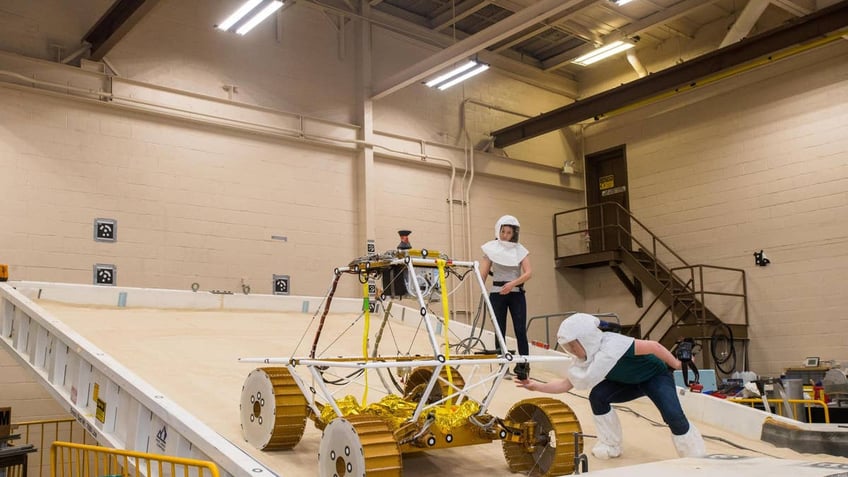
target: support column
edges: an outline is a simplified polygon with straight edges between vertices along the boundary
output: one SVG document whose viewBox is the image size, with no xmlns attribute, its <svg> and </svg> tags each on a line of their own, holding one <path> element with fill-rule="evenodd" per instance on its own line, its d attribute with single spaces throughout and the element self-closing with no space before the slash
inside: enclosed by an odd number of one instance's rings
<svg viewBox="0 0 848 477">
<path fill-rule="evenodd" d="M 358 84 L 357 97 L 358 123 L 361 129 L 358 138 L 368 144 L 363 146 L 359 149 L 357 160 L 357 182 L 359 213 L 359 235 L 357 254 L 363 254 L 367 252 L 367 243 L 376 239 L 376 189 L 373 185 L 375 181 L 374 150 L 370 145 L 373 141 L 373 103 L 371 99 L 372 75 L 371 25 L 366 19 L 370 17 L 370 5 L 368 0 L 360 0 L 361 18 L 356 20 L 356 34 L 357 48 L 356 71 Z"/>
</svg>

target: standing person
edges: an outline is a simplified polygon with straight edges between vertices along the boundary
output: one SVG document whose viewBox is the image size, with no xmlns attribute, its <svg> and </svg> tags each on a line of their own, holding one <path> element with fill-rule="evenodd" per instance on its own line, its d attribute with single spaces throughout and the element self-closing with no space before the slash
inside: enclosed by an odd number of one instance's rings
<svg viewBox="0 0 848 477">
<path fill-rule="evenodd" d="M 598 436 L 598 442 L 592 450 L 594 456 L 601 459 L 617 458 L 622 454 L 622 434 L 619 420 L 610 403 L 622 403 L 647 395 L 656 406 L 672 433 L 672 441 L 679 457 L 700 457 L 706 453 L 703 439 L 696 427 L 688 421 L 681 407 L 672 375 L 668 368 L 681 369 L 681 362 L 668 350 L 656 341 L 636 339 L 611 332 L 603 332 L 598 329 L 600 321 L 590 314 L 577 313 L 567 318 L 560 326 L 557 337 L 559 345 L 574 358 L 566 379 L 542 383 L 525 380 L 519 382 L 518 386 L 531 390 L 551 393 L 566 393 L 574 387 L 581 389 L 590 389 L 589 399 Z"/>
<path fill-rule="evenodd" d="M 500 331 L 506 336 L 507 311 L 511 315 L 515 336 L 518 346 L 519 355 L 529 355 L 529 346 L 527 336 L 527 312 L 524 283 L 530 279 L 532 272 L 529 257 L 529 251 L 519 243 L 520 222 L 512 215 L 504 215 L 497 222 L 495 228 L 495 238 L 481 246 L 484 256 L 480 264 L 480 273 L 485 283 L 491 271 L 493 281 L 489 296 Z M 529 365 L 525 363 L 518 363 L 513 371 L 519 379 L 526 379 L 529 375 Z M 497 353 L 501 355 L 500 344 L 496 342 Z"/>
</svg>

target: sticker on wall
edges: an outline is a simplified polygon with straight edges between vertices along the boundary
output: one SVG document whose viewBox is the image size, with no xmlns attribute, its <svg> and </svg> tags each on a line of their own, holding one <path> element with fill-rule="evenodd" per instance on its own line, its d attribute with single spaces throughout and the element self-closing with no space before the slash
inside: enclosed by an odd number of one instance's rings
<svg viewBox="0 0 848 477">
<path fill-rule="evenodd" d="M 601 191 L 607 190 L 608 189 L 612 189 L 614 186 L 614 175 L 608 175 L 600 177 L 599 182 L 599 187 Z"/>
<path fill-rule="evenodd" d="M 167 427 L 164 425 L 157 431 L 155 439 L 156 445 L 160 450 L 160 451 L 165 452 L 167 446 L 167 442 L 168 434 Z"/>
<path fill-rule="evenodd" d="M 112 264 L 94 264 L 94 272 L 93 283 L 96 285 L 101 285 L 114 286 L 116 283 L 116 266 Z"/>
<path fill-rule="evenodd" d="M 615 187 L 610 189 L 604 190 L 602 190 L 601 195 L 602 197 L 606 197 L 612 195 L 622 193 L 626 191 L 626 186 L 618 186 L 620 187 Z"/>
<path fill-rule="evenodd" d="M 0 407 L 0 436 L 7 436 L 11 435 L 11 407 Z"/>
<path fill-rule="evenodd" d="M 117 239 L 117 223 L 115 219 L 97 218 L 94 221 L 94 240 L 102 242 L 115 242 Z"/>
<path fill-rule="evenodd" d="M 100 399 L 96 399 L 96 408 L 95 417 L 101 424 L 105 423 L 107 405 L 106 401 Z"/>
<path fill-rule="evenodd" d="M 273 277 L 273 294 L 278 295 L 290 295 L 290 275 L 279 275 L 275 274 Z"/>
</svg>

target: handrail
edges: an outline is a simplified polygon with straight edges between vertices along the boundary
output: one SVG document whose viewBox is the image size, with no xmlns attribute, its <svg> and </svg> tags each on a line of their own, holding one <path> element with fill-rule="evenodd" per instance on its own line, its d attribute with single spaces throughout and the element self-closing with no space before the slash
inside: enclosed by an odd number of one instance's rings
<svg viewBox="0 0 848 477">
<path fill-rule="evenodd" d="M 664 286 L 633 326 L 642 326 L 644 321 L 649 321 L 648 315 L 654 308 L 657 301 L 662 300 L 668 307 L 650 327 L 643 327 L 649 335 L 664 321 L 668 310 L 672 312 L 672 324 L 668 329 L 692 316 L 700 324 L 706 323 L 716 316 L 708 310 L 705 301 L 707 295 L 738 297 L 743 299 L 745 325 L 749 324 L 747 297 L 746 271 L 736 268 L 697 264 L 691 265 L 620 204 L 613 202 L 602 202 L 592 205 L 558 212 L 553 215 L 555 260 L 571 256 L 591 253 L 594 248 L 590 245 L 588 250 L 583 251 L 580 243 L 576 253 L 565 253 L 561 248 L 564 239 L 582 233 L 588 238 L 601 238 L 600 251 L 615 251 L 628 254 L 634 260 L 641 261 L 645 268 Z M 704 269 L 722 270 L 741 273 L 742 293 L 725 293 L 706 290 L 704 280 Z M 618 234 L 618 244 L 624 243 L 621 237 L 627 237 L 631 249 L 638 247 L 639 255 L 618 245 L 608 248 L 603 235 Z M 579 213 L 576 228 L 569 227 L 565 218 Z M 590 227 L 589 220 L 592 216 L 600 219 Z M 699 268 L 699 277 L 695 277 L 695 268 Z M 693 296 L 696 300 L 689 301 L 686 296 Z M 648 235 L 648 240 L 639 239 Z M 642 261 L 641 256 L 651 260 L 646 260 Z M 691 271 L 687 277 L 685 270 Z M 668 282 L 664 279 L 667 274 Z"/>
<path fill-rule="evenodd" d="M 30 459 L 38 462 L 38 473 L 32 472 L 32 465 L 27 475 L 39 477 L 45 474 L 44 469 L 49 467 L 49 462 L 46 458 L 50 454 L 45 451 L 51 442 L 62 439 L 74 442 L 80 439 L 84 445 L 89 439 L 95 441 L 90 436 L 74 418 L 66 418 L 15 422 L 11 424 L 12 429 L 17 429 L 23 443 L 36 445 L 37 450 Z M 39 442 L 34 442 L 37 438 Z"/>
<path fill-rule="evenodd" d="M 623 211 L 632 222 L 637 224 L 652 237 L 652 241 L 655 242 L 651 248 L 652 252 L 652 258 L 657 258 L 656 253 L 656 243 L 659 243 L 667 251 L 686 266 L 690 265 L 674 251 L 645 225 L 635 217 L 633 216 L 631 212 L 616 202 L 600 202 L 600 203 L 556 213 L 554 215 L 554 223 L 556 223 L 556 217 L 584 210 L 588 213 L 590 209 L 596 208 L 600 209 L 600 215 L 602 219 L 600 227 L 583 229 L 568 233 L 562 234 L 555 234 L 554 239 L 557 245 L 557 238 L 597 229 L 602 230 L 607 227 L 614 226 L 626 231 L 620 224 L 618 219 L 615 224 L 604 224 L 603 219 L 603 206 L 614 206 L 616 209 L 616 218 L 618 218 L 619 211 Z M 638 243 L 644 247 L 644 245 L 631 232 L 627 234 Z M 555 258 L 563 258 L 558 252 L 558 247 L 555 246 Z"/>
<path fill-rule="evenodd" d="M 51 477 L 91 477 L 114 476 L 127 477 L 141 475 L 150 476 L 179 475 L 201 477 L 221 477 L 218 468 L 214 462 L 201 460 L 110 448 L 57 441 L 53 443 L 50 450 L 51 460 Z"/>
<path fill-rule="evenodd" d="M 829 414 L 829 409 L 827 405 L 824 401 L 811 399 L 787 399 L 788 404 L 793 404 L 793 414 L 797 416 L 797 404 L 804 404 L 807 410 L 808 422 L 812 422 L 811 410 L 812 406 L 806 406 L 806 404 L 815 404 L 822 407 L 826 425 L 830 423 Z M 763 404 L 763 399 L 747 398 L 727 398 L 727 401 L 743 404 L 749 404 L 753 408 L 755 403 Z M 770 404 L 778 404 L 778 413 L 782 413 L 782 405 L 784 401 L 783 399 L 765 399 Z"/>
</svg>

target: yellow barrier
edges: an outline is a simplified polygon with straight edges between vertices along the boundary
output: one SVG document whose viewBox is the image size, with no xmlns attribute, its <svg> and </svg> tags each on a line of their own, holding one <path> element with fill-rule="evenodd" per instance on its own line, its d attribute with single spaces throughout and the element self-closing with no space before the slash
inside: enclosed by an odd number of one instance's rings
<svg viewBox="0 0 848 477">
<path fill-rule="evenodd" d="M 788 403 L 792 405 L 793 409 L 793 415 L 798 416 L 797 408 L 799 404 L 804 404 L 806 409 L 808 421 L 806 422 L 812 422 L 811 410 L 812 408 L 808 405 L 816 405 L 822 408 L 825 422 L 826 424 L 830 424 L 828 406 L 824 401 L 818 400 L 796 399 L 788 399 Z M 754 398 L 727 398 L 728 401 L 744 404 L 750 404 L 750 407 L 754 407 L 755 403 L 763 404 L 763 400 Z M 784 400 L 780 399 L 767 399 L 769 405 L 773 404 L 777 404 L 777 413 L 783 415 L 782 408 Z"/>
<path fill-rule="evenodd" d="M 25 421 L 12 424 L 13 434 L 19 434 L 22 438 L 14 440 L 16 445 L 33 444 L 37 450 L 28 456 L 28 477 L 41 477 L 49 474 L 49 453 L 42 451 L 53 442 L 57 440 L 84 443 L 94 442 L 90 435 L 83 429 L 75 419 L 70 418 L 47 420 Z M 19 470 L 10 469 L 6 477 L 22 477 Z"/>
<path fill-rule="evenodd" d="M 54 442 L 51 447 L 51 477 L 196 477 L 220 477 L 217 465 L 213 462 L 194 459 L 176 457 L 63 442 Z"/>
</svg>

